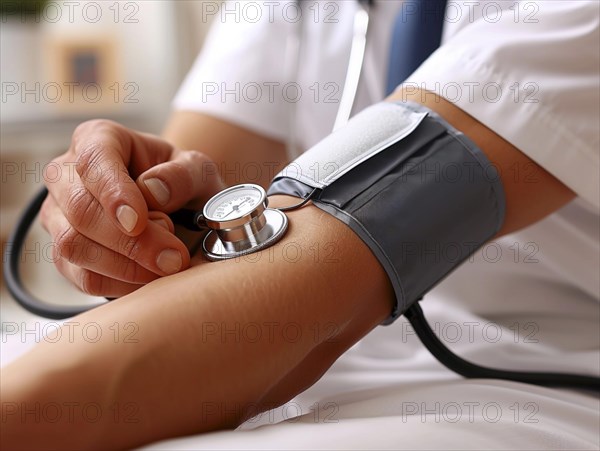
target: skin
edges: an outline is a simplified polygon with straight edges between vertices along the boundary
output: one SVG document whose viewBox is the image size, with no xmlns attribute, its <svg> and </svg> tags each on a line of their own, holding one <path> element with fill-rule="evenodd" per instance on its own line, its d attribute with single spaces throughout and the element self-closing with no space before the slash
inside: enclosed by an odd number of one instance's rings
<svg viewBox="0 0 600 451">
<path fill-rule="evenodd" d="M 574 198 L 575 194 L 557 179 L 504 139 L 456 106 L 432 92 L 411 89 L 404 91 L 400 89 L 391 97 L 396 100 L 420 103 L 435 111 L 452 125 L 474 141 L 498 170 L 501 176 L 506 198 L 506 211 L 504 224 L 498 234 L 499 236 L 514 232 L 538 221 L 564 205 Z"/>
<path fill-rule="evenodd" d="M 5 448 L 118 449 L 137 446 L 164 438 L 234 427 L 251 415 L 283 403 L 314 383 L 344 351 L 388 317 L 393 304 L 393 293 L 385 273 L 367 247 L 343 223 L 310 205 L 288 213 L 291 228 L 281 243 L 250 257 L 210 264 L 198 256 L 190 260 L 190 268 L 168 277 L 158 277 L 126 296 L 73 319 L 82 324 L 96 322 L 104 333 L 94 344 L 76 333 L 71 341 L 65 332 L 55 343 L 45 341 L 2 371 L 3 403 L 16 410 L 2 421 L 2 444 Z M 510 144 L 447 101 L 422 93 L 397 92 L 393 98 L 423 102 L 476 142 L 495 165 L 502 169 L 527 163 L 536 182 L 525 183 L 501 169 L 507 200 L 507 213 L 502 235 L 537 221 L 573 198 L 572 192 Z M 180 148 L 199 147 L 213 149 L 210 158 L 219 159 L 220 140 L 209 132 L 216 130 L 229 138 L 223 158 L 235 163 L 238 148 L 251 149 L 257 157 L 284 158 L 281 144 L 226 123 L 194 113 L 176 113 L 166 130 L 165 137 Z M 78 414 L 70 422 L 66 415 L 55 423 L 23 421 L 21 411 L 37 402 L 42 406 L 52 403 L 98 403 L 103 414 L 95 423 Z M 140 187 L 141 198 L 119 196 L 119 190 L 97 201 L 96 223 L 101 219 L 114 226 L 113 233 L 127 236 L 114 217 L 115 205 L 127 197 L 136 208 L 143 208 L 143 199 L 150 207 L 150 217 L 156 207 L 138 182 L 154 170 L 141 165 L 135 170 L 128 169 L 138 180 L 125 186 Z M 45 207 L 43 223 L 53 233 L 52 222 L 64 224 L 72 213 L 58 192 L 69 187 L 56 185 Z M 122 327 L 126 321 L 135 323 L 135 344 L 114 337 L 114 322 Z M 253 326 L 262 332 L 261 340 L 220 332 L 236 328 Z M 298 200 L 274 195 L 270 201 L 276 206 L 293 204 Z M 70 262 L 72 281 L 82 280 L 75 274 L 89 270 Z M 105 275 L 100 288 L 110 289 L 115 279 Z M 81 138 L 98 142 L 93 126 Z M 115 404 L 125 412 L 115 420 Z M 88 240 L 101 239 L 86 229 Z M 177 203 L 183 205 L 192 199 L 180 198 Z M 161 250 L 154 242 L 150 253 Z M 286 253 L 292 245 L 298 253 Z M 165 160 L 164 177 L 170 160 Z"/>
</svg>

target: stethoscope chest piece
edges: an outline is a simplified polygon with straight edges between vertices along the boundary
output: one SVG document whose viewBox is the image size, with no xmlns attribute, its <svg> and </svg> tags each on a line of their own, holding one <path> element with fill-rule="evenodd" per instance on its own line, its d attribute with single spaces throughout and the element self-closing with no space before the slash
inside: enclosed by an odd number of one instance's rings
<svg viewBox="0 0 600 451">
<path fill-rule="evenodd" d="M 196 220 L 198 227 L 206 227 L 210 229 L 202 244 L 202 251 L 209 260 L 216 261 L 234 258 L 249 254 L 273 245 L 283 237 L 287 229 L 288 220 L 285 214 L 278 210 L 268 208 L 268 199 L 263 188 L 253 184 L 242 184 L 224 190 L 212 197 L 206 204 L 201 215 Z"/>
</svg>

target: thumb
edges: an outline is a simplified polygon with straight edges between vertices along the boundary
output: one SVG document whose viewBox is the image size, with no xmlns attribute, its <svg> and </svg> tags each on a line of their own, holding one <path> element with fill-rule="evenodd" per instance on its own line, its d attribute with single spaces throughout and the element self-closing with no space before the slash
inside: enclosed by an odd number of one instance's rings
<svg viewBox="0 0 600 451">
<path fill-rule="evenodd" d="M 170 213 L 179 209 L 194 201 L 193 206 L 198 208 L 206 202 L 212 196 L 226 187 L 218 172 L 216 164 L 201 152 L 189 150 L 175 150 L 171 160 L 157 165 L 149 169 L 140 175 L 136 182 L 151 209 Z"/>
</svg>

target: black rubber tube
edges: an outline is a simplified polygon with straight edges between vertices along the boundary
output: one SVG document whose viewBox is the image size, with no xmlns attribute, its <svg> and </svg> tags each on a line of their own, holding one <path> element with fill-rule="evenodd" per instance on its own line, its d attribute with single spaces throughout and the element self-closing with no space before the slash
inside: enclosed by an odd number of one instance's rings
<svg viewBox="0 0 600 451">
<path fill-rule="evenodd" d="M 418 302 L 415 302 L 404 314 L 412 326 L 416 334 L 424 345 L 437 360 L 449 369 L 467 378 L 500 379 L 515 381 L 544 386 L 575 388 L 600 391 L 600 378 L 591 376 L 576 375 L 564 373 L 526 372 L 511 371 L 495 369 L 477 365 L 463 359 L 447 348 L 435 334 L 428 323 Z"/>
<path fill-rule="evenodd" d="M 104 302 L 100 303 L 73 306 L 47 303 L 38 299 L 25 289 L 22 283 L 19 266 L 21 253 L 27 234 L 37 215 L 48 193 L 44 186 L 36 195 L 23 212 L 9 237 L 4 254 L 3 274 L 8 291 L 19 304 L 27 310 L 37 315 L 52 319 L 63 319 L 71 317 L 104 304 Z"/>
</svg>

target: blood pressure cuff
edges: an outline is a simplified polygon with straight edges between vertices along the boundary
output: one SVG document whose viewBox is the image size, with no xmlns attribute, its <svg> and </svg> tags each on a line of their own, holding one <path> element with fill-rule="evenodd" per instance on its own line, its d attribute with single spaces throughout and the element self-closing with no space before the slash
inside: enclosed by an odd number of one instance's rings
<svg viewBox="0 0 600 451">
<path fill-rule="evenodd" d="M 396 297 L 395 308 L 384 324 L 390 324 L 463 261 L 497 233 L 504 220 L 504 194 L 498 171 L 475 144 L 433 112 L 417 104 L 383 102 L 366 109 L 351 119 L 347 125 L 328 136 L 287 166 L 274 178 L 268 193 L 291 195 L 306 199 L 309 195 L 316 206 L 347 224 L 368 246 L 385 270 L 393 286 Z"/>
</svg>

